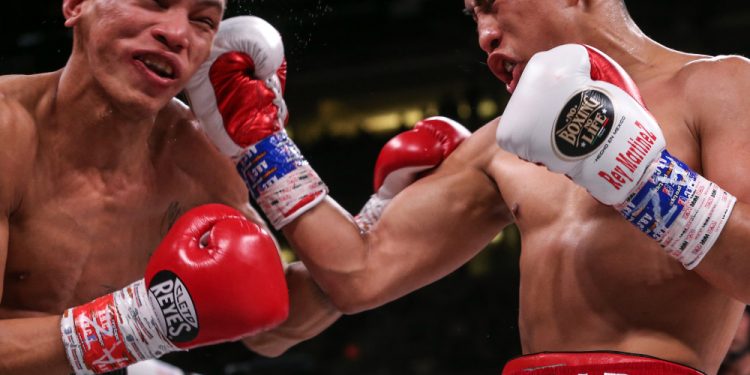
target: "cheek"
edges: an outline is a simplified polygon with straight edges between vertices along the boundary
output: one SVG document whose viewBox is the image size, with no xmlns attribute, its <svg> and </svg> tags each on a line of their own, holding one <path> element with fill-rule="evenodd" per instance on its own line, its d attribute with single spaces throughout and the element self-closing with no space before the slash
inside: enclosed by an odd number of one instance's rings
<svg viewBox="0 0 750 375">
<path fill-rule="evenodd" d="M 197 37 L 192 44 L 193 48 L 191 49 L 189 57 L 191 64 L 195 65 L 194 69 L 195 69 L 208 59 L 212 46 L 213 38 Z"/>
</svg>

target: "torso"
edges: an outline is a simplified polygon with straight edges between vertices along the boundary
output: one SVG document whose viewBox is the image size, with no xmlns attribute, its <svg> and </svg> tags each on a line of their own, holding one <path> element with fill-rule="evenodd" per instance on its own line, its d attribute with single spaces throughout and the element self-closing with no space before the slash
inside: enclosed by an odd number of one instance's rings
<svg viewBox="0 0 750 375">
<path fill-rule="evenodd" d="M 524 352 L 610 350 L 645 354 L 689 365 L 709 373 L 716 371 L 727 349 L 744 307 L 710 286 L 695 273 L 687 271 L 676 261 L 670 258 L 658 245 L 627 222 L 613 209 L 596 202 L 585 190 L 563 177 L 498 149 L 486 166 L 486 173 L 492 177 L 499 188 L 503 203 L 511 210 L 522 237 L 519 325 Z M 700 152 L 694 129 L 683 114 L 690 113 L 687 103 L 682 99 L 679 75 L 673 70 L 638 83 L 645 101 L 661 126 L 670 152 L 700 172 Z M 494 137 L 496 122 L 480 130 L 476 136 Z"/>
<path fill-rule="evenodd" d="M 141 278 L 149 257 L 176 218 L 185 211 L 200 204 L 214 202 L 242 206 L 243 198 L 241 184 L 229 162 L 215 151 L 190 121 L 186 121 L 180 106 L 174 103 L 159 116 L 149 141 L 149 154 L 146 162 L 134 166 L 105 168 L 79 167 L 60 157 L 54 127 L 37 119 L 38 108 L 27 108 L 31 122 L 22 126 L 27 127 L 35 150 L 27 162 L 31 173 L 19 187 L 20 198 L 9 214 L 9 240 L 0 317 L 37 312 L 57 314 L 68 308 L 113 291 Z M 27 85 L 49 86 L 49 78 L 23 77 Z M 42 103 L 45 99 L 21 97 L 19 103 Z M 39 89 L 40 95 L 48 95 L 47 90 Z M 14 95 L 11 89 L 6 91 L 6 97 Z"/>
</svg>

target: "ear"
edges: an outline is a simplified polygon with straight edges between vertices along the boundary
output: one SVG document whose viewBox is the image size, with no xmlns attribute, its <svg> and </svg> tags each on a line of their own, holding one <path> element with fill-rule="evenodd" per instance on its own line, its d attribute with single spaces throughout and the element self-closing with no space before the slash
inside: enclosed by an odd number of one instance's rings
<svg viewBox="0 0 750 375">
<path fill-rule="evenodd" d="M 63 4 L 62 8 L 65 19 L 64 25 L 67 27 L 73 27 L 77 22 L 82 12 L 82 7 L 85 0 L 63 0 Z"/>
</svg>

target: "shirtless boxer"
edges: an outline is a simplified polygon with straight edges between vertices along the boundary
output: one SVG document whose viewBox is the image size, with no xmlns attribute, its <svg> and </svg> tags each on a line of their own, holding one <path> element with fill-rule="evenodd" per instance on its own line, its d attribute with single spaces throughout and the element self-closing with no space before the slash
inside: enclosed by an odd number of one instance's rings
<svg viewBox="0 0 750 375">
<path fill-rule="evenodd" d="M 235 110 L 223 111 L 220 121 L 227 130 L 212 137 L 225 154 L 234 157 L 263 210 L 294 246 L 318 283 L 342 312 L 353 313 L 377 307 L 436 280 L 458 268 L 484 247 L 504 227 L 515 222 L 522 234 L 519 326 L 523 352 L 531 355 L 508 364 L 506 372 L 555 369 L 562 373 L 695 373 L 695 369 L 711 374 L 717 371 L 743 310 L 742 302 L 749 302 L 746 253 L 737 251 L 748 231 L 742 228 L 750 189 L 746 146 L 750 133 L 747 129 L 750 66 L 744 58 L 699 56 L 671 50 L 646 37 L 637 27 L 620 0 L 494 0 L 467 0 L 464 7 L 476 20 L 480 47 L 488 54 L 488 67 L 513 92 L 525 65 L 534 54 L 568 42 L 594 46 L 621 64 L 637 85 L 661 132 L 671 154 L 737 198 L 722 233 L 702 262 L 682 265 L 612 208 L 602 204 L 565 176 L 525 161 L 497 146 L 496 134 L 500 120 L 491 121 L 466 140 L 431 173 L 397 194 L 370 232 L 361 231 L 349 215 L 325 195 L 325 189 L 281 131 L 284 117 L 258 124 L 245 122 Z M 392 197 L 404 185 L 403 174 L 416 167 L 440 163 L 440 158 L 415 156 L 410 150 L 444 149 L 460 133 L 448 124 L 430 129 L 432 137 L 411 133 L 385 149 L 376 167 L 378 191 Z M 259 85 L 231 79 L 215 81 L 219 109 L 231 109 L 243 96 L 233 94 Z M 271 100 L 242 104 L 259 112 L 273 113 Z M 537 107 L 526 109 L 530 116 L 545 107 L 545 93 L 540 92 Z M 267 87 L 268 97 L 278 99 L 279 93 Z M 567 354 L 533 355 L 542 352 L 580 352 Z M 288 168 L 293 171 L 285 175 L 270 173 Z M 629 97 L 627 106 L 641 105 Z M 235 69 L 235 77 L 243 77 L 242 69 Z"/>
<path fill-rule="evenodd" d="M 195 261 L 202 253 L 180 256 L 176 252 L 192 248 L 175 243 L 173 236 L 185 233 L 195 246 L 210 244 L 214 237 L 205 238 L 201 223 L 219 223 L 227 214 L 240 229 L 224 233 L 222 238 L 253 243 L 248 247 L 231 245 L 224 249 L 234 260 L 204 264 L 179 277 L 186 285 L 190 282 L 217 286 L 205 281 L 222 277 L 222 287 L 199 293 L 189 287 L 203 328 L 207 318 L 221 330 L 201 330 L 200 342 L 176 343 L 179 348 L 237 338 L 242 332 L 255 332 L 279 324 L 285 313 L 287 293 L 283 289 L 283 273 L 271 237 L 243 217 L 259 222 L 247 199 L 247 191 L 230 164 L 203 135 L 188 108 L 173 98 L 207 56 L 225 6 L 224 0 L 63 0 L 65 25 L 73 29 L 74 47 L 67 65 L 59 71 L 37 75 L 0 77 L 0 202 L 3 214 L 0 220 L 0 262 L 3 273 L 0 330 L 0 374 L 71 374 L 75 359 L 66 357 L 62 333 L 70 356 L 77 341 L 70 329 L 81 329 L 80 320 L 61 322 L 61 313 L 77 305 L 101 311 L 87 302 L 116 291 L 146 276 L 147 285 L 158 285 L 148 270 L 186 268 L 185 260 Z M 315 287 L 303 265 L 291 264 L 286 273 L 290 304 L 289 319 L 275 330 L 243 340 L 252 349 L 264 355 L 274 355 L 330 325 L 339 315 Z M 173 227 L 176 219 L 192 208 L 211 202 L 230 206 L 243 213 L 241 219 L 228 208 L 188 212 L 187 223 Z M 136 341 L 140 348 L 158 355 L 161 350 L 147 347 L 153 340 Z M 252 328 L 231 326 L 244 318 L 254 321 Z M 240 264 L 246 258 L 256 270 L 229 266 Z M 168 296 L 159 295 L 159 303 L 170 301 Z M 162 240 L 171 228 L 170 239 Z M 148 262 L 153 253 L 160 256 Z"/>
</svg>

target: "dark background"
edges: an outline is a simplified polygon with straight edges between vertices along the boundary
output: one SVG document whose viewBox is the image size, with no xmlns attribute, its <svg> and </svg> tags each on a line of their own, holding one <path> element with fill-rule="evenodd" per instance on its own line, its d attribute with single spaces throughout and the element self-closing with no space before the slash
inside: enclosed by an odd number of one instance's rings
<svg viewBox="0 0 750 375">
<path fill-rule="evenodd" d="M 290 132 L 329 186 L 333 197 L 351 212 L 357 212 L 371 192 L 371 170 L 380 147 L 391 135 L 413 123 L 415 116 L 441 114 L 457 118 L 473 130 L 500 113 L 508 95 L 485 67 L 483 53 L 478 49 L 473 21 L 461 13 L 464 4 L 458 0 L 255 0 L 244 1 L 230 0 L 228 15 L 253 13 L 273 23 L 284 37 L 289 67 L 287 99 L 290 110 Z M 445 279 L 379 309 L 342 319 L 320 336 L 275 359 L 260 359 L 237 345 L 228 344 L 171 356 L 170 360 L 194 371 L 216 374 L 497 374 L 506 360 L 520 352 L 517 328 L 518 236 L 514 228 L 508 229 L 473 261 Z M 634 18 L 648 36 L 674 49 L 707 54 L 750 54 L 750 2 L 737 0 L 687 1 L 670 0 L 632 1 L 626 2 Z M 61 1 L 5 1 L 0 16 L 0 74 L 25 74 L 58 69 L 65 64 L 71 45 L 70 33 L 62 27 Z"/>
</svg>

